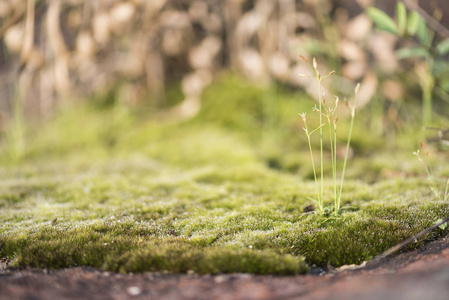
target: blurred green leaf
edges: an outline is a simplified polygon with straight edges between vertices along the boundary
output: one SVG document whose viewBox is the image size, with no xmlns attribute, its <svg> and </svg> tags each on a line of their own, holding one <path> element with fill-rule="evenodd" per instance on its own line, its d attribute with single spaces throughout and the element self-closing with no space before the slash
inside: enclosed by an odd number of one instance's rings
<svg viewBox="0 0 449 300">
<path fill-rule="evenodd" d="M 446 39 L 442 41 L 437 45 L 437 51 L 439 55 L 445 55 L 449 53 L 449 39 Z"/>
<path fill-rule="evenodd" d="M 409 47 L 405 48 L 397 49 L 396 54 L 399 59 L 416 58 L 424 58 L 428 56 L 429 54 L 428 52 L 425 48 L 421 47 L 407 48 Z"/>
<path fill-rule="evenodd" d="M 399 2 L 397 3 L 396 12 L 396 17 L 398 25 L 398 30 L 400 35 L 404 35 L 406 31 L 407 23 L 407 13 L 405 5 L 401 2 Z"/>
<path fill-rule="evenodd" d="M 449 62 L 447 61 L 448 60 L 444 58 L 442 59 L 436 59 L 433 67 L 435 76 L 438 77 L 444 77 L 449 79 Z"/>
<path fill-rule="evenodd" d="M 448 222 L 444 223 L 440 225 L 439 224 L 439 228 L 443 230 L 447 228 L 448 224 L 446 223 Z M 437 224 L 443 221 L 443 219 L 439 219 L 433 224 Z"/>
<path fill-rule="evenodd" d="M 445 91 L 445 92 L 449 92 L 449 79 L 443 79 L 440 83 L 439 85 L 441 89 Z"/>
<path fill-rule="evenodd" d="M 386 31 L 394 34 L 398 34 L 398 32 L 397 27 L 395 23 L 386 13 L 379 9 L 373 7 L 369 7 L 366 11 L 367 14 L 380 30 Z"/>
<path fill-rule="evenodd" d="M 431 40 L 427 26 L 424 19 L 420 16 L 419 15 L 419 19 L 418 26 L 416 34 L 423 45 L 430 46 Z"/>
<path fill-rule="evenodd" d="M 408 34 L 411 36 L 415 35 L 418 28 L 420 17 L 420 15 L 415 11 L 413 11 L 409 16 L 407 27 Z"/>
</svg>

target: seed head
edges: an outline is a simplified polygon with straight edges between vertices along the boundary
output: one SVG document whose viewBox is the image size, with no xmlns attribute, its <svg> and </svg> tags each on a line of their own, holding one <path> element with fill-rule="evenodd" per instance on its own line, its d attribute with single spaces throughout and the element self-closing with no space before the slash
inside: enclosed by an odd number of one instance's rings
<svg viewBox="0 0 449 300">
<path fill-rule="evenodd" d="M 324 96 L 322 99 L 322 104 L 325 105 L 325 101 L 326 103 Z"/>
<path fill-rule="evenodd" d="M 337 126 L 338 118 L 337 116 L 334 120 L 334 129 L 337 130 Z"/>
<path fill-rule="evenodd" d="M 420 147 L 424 152 L 427 157 L 428 157 L 429 153 L 429 150 L 423 142 L 420 142 Z"/>
<path fill-rule="evenodd" d="M 335 72 L 335 70 L 332 70 L 329 74 L 328 76 L 330 76 L 334 74 Z"/>
<path fill-rule="evenodd" d="M 339 97 L 338 96 L 334 96 L 336 97 L 335 103 L 335 107 L 337 108 L 339 103 Z"/>
<path fill-rule="evenodd" d="M 317 63 L 315 58 L 313 58 L 313 66 L 315 70 L 318 80 L 321 80 L 321 76 L 320 73 L 317 68 Z"/>
<path fill-rule="evenodd" d="M 306 62 L 308 62 L 308 61 L 304 56 L 300 55 L 300 58 Z"/>
<path fill-rule="evenodd" d="M 420 151 L 419 149 L 415 152 L 412 153 L 416 156 L 417 156 L 419 162 L 423 165 L 425 165 L 423 160 L 422 159 L 420 155 Z"/>
<path fill-rule="evenodd" d="M 304 123 L 306 123 L 306 113 L 305 112 L 303 113 L 299 113 L 299 114 L 301 117 Z"/>
<path fill-rule="evenodd" d="M 360 87 L 360 83 L 358 83 L 355 88 L 355 94 L 358 94 Z"/>
</svg>

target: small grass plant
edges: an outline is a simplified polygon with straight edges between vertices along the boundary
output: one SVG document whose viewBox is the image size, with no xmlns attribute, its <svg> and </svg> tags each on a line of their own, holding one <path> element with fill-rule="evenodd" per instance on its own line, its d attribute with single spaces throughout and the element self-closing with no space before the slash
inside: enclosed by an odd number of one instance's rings
<svg viewBox="0 0 449 300">
<path fill-rule="evenodd" d="M 315 104 L 313 111 L 319 113 L 319 126 L 313 130 L 309 130 L 307 123 L 306 113 L 299 113 L 304 123 L 305 127 L 303 128 L 307 137 L 316 188 L 316 201 L 318 208 L 318 213 L 323 214 L 329 210 L 325 208 L 324 199 L 324 166 L 323 131 L 323 127 L 328 127 L 329 135 L 332 174 L 333 184 L 333 214 L 338 215 L 341 208 L 341 199 L 347 162 L 349 153 L 351 139 L 356 111 L 357 96 L 361 84 L 357 84 L 352 105 L 345 101 L 346 107 L 350 109 L 351 115 L 351 120 L 340 181 L 338 184 L 337 175 L 337 131 L 338 117 L 335 116 L 339 103 L 339 98 L 335 95 L 335 102 L 333 107 L 326 104 L 325 96 L 322 90 L 322 80 L 334 75 L 335 71 L 331 71 L 328 75 L 322 77 L 318 69 L 316 59 L 313 58 L 312 66 L 305 57 L 300 56 L 307 64 L 313 73 L 318 83 L 318 108 Z M 317 174 L 314 158 L 311 135 L 319 130 L 320 150 L 320 172 L 319 181 Z M 312 77 L 302 74 L 300 76 L 312 78 Z"/>
<path fill-rule="evenodd" d="M 433 168 L 430 162 L 429 157 L 429 149 L 421 141 L 420 145 L 420 149 L 413 153 L 418 159 L 424 168 L 426 172 L 429 185 L 431 191 L 435 195 L 436 199 L 445 201 L 449 200 L 449 178 L 447 179 L 446 184 L 445 190 L 442 196 L 439 190 L 436 178 L 434 174 Z M 421 155 L 421 150 L 424 154 L 424 156 Z"/>
</svg>

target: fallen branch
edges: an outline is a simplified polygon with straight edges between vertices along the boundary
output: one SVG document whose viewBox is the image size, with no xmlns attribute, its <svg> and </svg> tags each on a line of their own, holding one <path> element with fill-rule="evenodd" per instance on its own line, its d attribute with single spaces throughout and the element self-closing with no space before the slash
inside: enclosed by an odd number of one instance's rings
<svg viewBox="0 0 449 300">
<path fill-rule="evenodd" d="M 449 217 L 448 217 L 443 220 L 426 229 L 415 235 L 407 239 L 395 246 L 386 251 L 380 255 L 377 256 L 372 259 L 371 262 L 376 261 L 378 261 L 390 255 L 404 247 L 410 244 L 419 238 L 445 223 L 449 222 Z"/>
</svg>

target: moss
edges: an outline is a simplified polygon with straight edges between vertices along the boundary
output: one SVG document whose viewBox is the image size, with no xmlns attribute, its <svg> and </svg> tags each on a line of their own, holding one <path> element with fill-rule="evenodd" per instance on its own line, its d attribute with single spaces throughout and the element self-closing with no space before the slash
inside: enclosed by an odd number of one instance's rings
<svg viewBox="0 0 449 300">
<path fill-rule="evenodd" d="M 58 116 L 28 141 L 27 154 L 22 162 L 8 163 L 7 150 L 0 158 L 5 163 L 0 171 L 0 256 L 8 256 L 16 267 L 60 268 L 74 266 L 91 266 L 119 272 L 157 271 L 210 273 L 235 272 L 248 272 L 260 274 L 298 274 L 307 271 L 306 263 L 322 266 L 361 263 L 425 228 L 449 213 L 449 204 L 432 199 L 425 177 L 420 176 L 420 166 L 408 149 L 398 149 L 393 153 L 379 149 L 380 142 L 367 143 L 363 125 L 357 127 L 355 155 L 349 163 L 342 201 L 344 210 L 340 216 L 331 218 L 304 213 L 304 209 L 312 205 L 316 190 L 312 178 L 307 146 L 300 134 L 301 125 L 296 114 L 313 104 L 302 95 L 278 87 L 263 90 L 234 77 L 227 77 L 211 86 L 204 95 L 202 110 L 195 119 L 176 124 L 161 124 L 137 119 L 129 110 L 116 104 L 103 111 L 89 106 Z M 331 206 L 332 181 L 325 180 L 326 204 Z M 411 247 L 438 237 L 447 230 L 433 232 Z M 442 174 L 449 174 L 448 166 L 441 164 L 436 170 Z M 402 177 L 388 178 L 397 173 Z"/>
<path fill-rule="evenodd" d="M 269 250 L 262 251 L 246 249 L 226 249 L 215 247 L 207 247 L 187 238 L 169 236 L 155 237 L 156 232 L 151 230 L 146 231 L 124 226 L 103 226 L 94 225 L 72 230 L 61 230 L 47 226 L 36 232 L 32 230 L 18 237 L 0 238 L 1 255 L 13 257 L 13 266 L 18 267 L 64 268 L 83 265 L 84 266 L 102 267 L 106 270 L 125 272 L 164 271 L 185 273 L 191 271 L 198 273 L 217 273 L 246 272 L 260 274 L 298 274 L 306 272 L 308 269 L 302 258 L 290 255 L 281 255 Z"/>
<path fill-rule="evenodd" d="M 116 260 L 106 262 L 105 268 L 110 270 L 124 272 L 161 271 L 168 271 L 181 273 L 192 272 L 203 274 L 231 273 L 240 272 L 259 274 L 266 274 L 287 275 L 302 274 L 309 271 L 302 258 L 290 255 L 280 255 L 268 250 L 263 251 L 246 249 L 233 250 L 229 249 L 213 248 L 200 249 L 196 247 L 183 245 L 169 246 L 162 246 L 139 250 L 135 252 L 126 254 Z"/>
<path fill-rule="evenodd" d="M 0 233 L 1 255 L 13 258 L 16 266 L 26 266 L 58 268 L 79 265 L 88 265 L 122 272 L 152 270 L 179 272 L 191 270 L 199 273 L 240 272 L 295 274 L 304 270 L 304 263 L 298 263 L 305 256 L 307 263 L 323 266 L 359 263 L 380 253 L 405 238 L 429 226 L 436 220 L 449 212 L 448 203 L 421 200 L 429 194 L 425 183 L 418 185 L 416 180 L 378 183 L 372 187 L 359 182 L 347 182 L 346 202 L 358 208 L 356 212 L 347 212 L 335 219 L 302 214 L 303 207 L 310 202 L 307 195 L 313 193 L 313 184 L 297 185 L 293 177 L 254 167 L 246 170 L 246 175 L 233 181 L 230 177 L 212 184 L 197 180 L 210 172 L 191 172 L 190 177 L 172 183 L 178 187 L 160 192 L 160 185 L 147 186 L 150 177 L 155 182 L 162 180 L 159 176 L 103 174 L 86 178 L 81 177 L 58 189 L 48 189 L 45 197 L 31 201 L 32 195 L 24 197 L 28 204 L 27 209 L 11 206 L 1 211 L 2 224 Z M 225 261 L 236 262 L 228 265 L 218 260 L 221 255 Z M 238 259 L 244 259 L 249 264 L 238 265 Z M 58 220 L 53 227 L 49 222 L 56 216 Z M 61 200 L 62 195 L 72 195 L 70 199 Z M 395 192 L 389 198 L 384 197 L 390 190 Z M 79 191 L 88 184 L 93 188 Z M 428 240 L 439 236 L 429 235 Z M 255 177 L 250 179 L 251 169 Z M 232 169 L 222 173 L 236 172 Z M 255 253 L 252 259 L 246 258 Z M 149 263 L 136 263 L 143 260 Z M 177 255 L 182 250 L 184 255 Z"/>
</svg>

